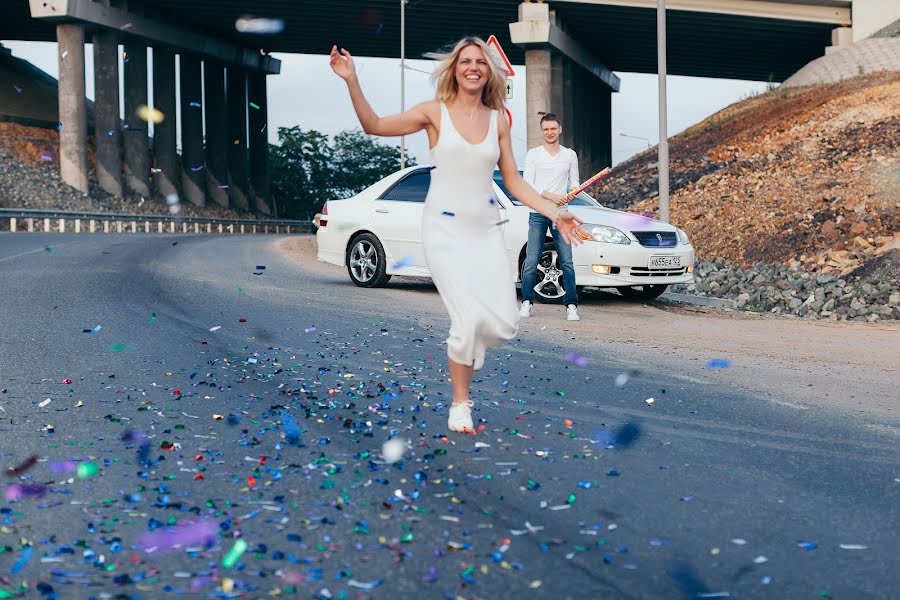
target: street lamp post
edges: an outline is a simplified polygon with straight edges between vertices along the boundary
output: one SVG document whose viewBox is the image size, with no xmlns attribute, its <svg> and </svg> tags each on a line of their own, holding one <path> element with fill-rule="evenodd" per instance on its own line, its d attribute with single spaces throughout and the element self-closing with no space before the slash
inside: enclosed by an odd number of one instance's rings
<svg viewBox="0 0 900 600">
<path fill-rule="evenodd" d="M 623 133 L 619 133 L 620 136 L 644 141 L 647 145 L 648 149 L 652 147 L 652 145 L 651 141 L 647 138 Z"/>
<path fill-rule="evenodd" d="M 665 223 L 670 221 L 669 200 L 669 156 L 667 138 L 666 61 L 666 15 L 665 0 L 658 0 L 657 13 L 658 60 L 659 98 L 659 135 L 658 158 L 659 196 L 659 219 Z"/>
<path fill-rule="evenodd" d="M 400 0 L 400 18 L 401 22 L 400 27 L 400 110 L 401 113 L 405 111 L 405 8 L 406 0 Z M 400 167 L 405 169 L 405 136 L 401 136 L 400 151 Z"/>
</svg>

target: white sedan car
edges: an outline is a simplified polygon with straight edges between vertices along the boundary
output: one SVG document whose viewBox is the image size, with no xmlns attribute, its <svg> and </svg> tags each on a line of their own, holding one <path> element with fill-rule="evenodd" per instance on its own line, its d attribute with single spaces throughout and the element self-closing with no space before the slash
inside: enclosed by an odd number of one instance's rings
<svg viewBox="0 0 900 600">
<path fill-rule="evenodd" d="M 423 206 L 430 183 L 432 167 L 418 166 L 404 169 L 384 178 L 351 198 L 326 202 L 320 214 L 316 215 L 318 259 L 324 262 L 346 267 L 353 283 L 362 287 L 380 287 L 387 284 L 392 275 L 430 277 L 421 242 L 421 223 Z M 605 208 L 583 192 L 569 206 L 569 210 L 582 220 L 585 243 L 572 249 L 577 285 L 617 289 L 623 296 L 647 299 L 658 297 L 669 284 L 692 282 L 695 252 L 684 231 L 671 225 L 634 214 Z M 498 171 L 494 179 L 494 192 L 501 211 L 507 254 L 519 282 L 527 244 L 529 208 L 508 194 Z M 563 296 L 562 278 L 552 240 L 548 235 L 538 269 L 536 296 L 544 302 L 559 301 Z"/>
</svg>

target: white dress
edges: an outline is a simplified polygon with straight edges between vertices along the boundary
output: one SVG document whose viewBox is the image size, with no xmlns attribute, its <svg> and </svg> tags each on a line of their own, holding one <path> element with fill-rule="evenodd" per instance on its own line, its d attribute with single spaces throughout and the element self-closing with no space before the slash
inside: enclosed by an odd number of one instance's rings
<svg viewBox="0 0 900 600">
<path fill-rule="evenodd" d="M 425 257 L 434 282 L 450 316 L 451 324 L 447 341 L 449 358 L 458 363 L 473 366 L 475 370 L 482 368 L 487 347 L 498 347 L 516 335 L 519 319 L 512 266 L 506 252 L 499 211 L 492 188 L 492 176 L 500 155 L 497 125 L 498 111 L 492 111 L 488 133 L 482 142 L 473 144 L 464 139 L 454 126 L 446 106 L 441 102 L 441 119 L 438 143 L 432 150 L 433 170 L 423 213 L 422 234 Z"/>
</svg>

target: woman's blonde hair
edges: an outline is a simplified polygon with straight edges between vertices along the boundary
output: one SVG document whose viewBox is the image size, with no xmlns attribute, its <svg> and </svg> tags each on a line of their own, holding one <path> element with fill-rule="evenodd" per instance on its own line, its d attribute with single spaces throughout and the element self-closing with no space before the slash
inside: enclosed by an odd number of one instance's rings
<svg viewBox="0 0 900 600">
<path fill-rule="evenodd" d="M 499 57 L 480 37 L 466 37 L 457 42 L 452 51 L 446 56 L 431 76 L 436 86 L 436 99 L 442 102 L 452 101 L 457 96 L 459 89 L 455 74 L 457 64 L 462 50 L 469 46 L 478 46 L 485 57 L 490 70 L 490 75 L 487 82 L 482 91 L 482 103 L 494 110 L 502 110 L 505 98 L 505 87 L 507 75 L 506 69 L 501 65 Z"/>
</svg>

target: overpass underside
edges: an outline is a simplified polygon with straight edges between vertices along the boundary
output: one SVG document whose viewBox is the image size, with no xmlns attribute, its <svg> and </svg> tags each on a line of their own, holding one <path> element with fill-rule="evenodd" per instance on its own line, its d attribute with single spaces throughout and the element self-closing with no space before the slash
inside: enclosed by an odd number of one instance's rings
<svg viewBox="0 0 900 600">
<path fill-rule="evenodd" d="M 90 35 L 95 45 L 97 98 L 108 109 L 98 108 L 98 129 L 112 134 L 98 137 L 98 160 L 103 156 L 102 185 L 114 193 L 122 184 L 142 194 L 150 190 L 147 126 L 134 116 L 137 105 L 147 103 L 146 74 L 139 69 L 148 46 L 153 46 L 154 105 L 174 112 L 174 54 L 179 56 L 181 71 L 182 166 L 180 173 L 175 154 L 174 118 L 156 127 L 153 142 L 155 187 L 162 192 L 180 188 L 189 201 L 227 203 L 235 207 L 267 208 L 269 194 L 265 155 L 265 75 L 278 71 L 277 63 L 259 52 L 264 43 L 265 52 L 324 54 L 336 42 L 360 56 L 398 57 L 400 36 L 399 0 L 144 0 L 5 0 L 5 19 L 0 21 L 0 39 L 58 41 L 70 53 L 60 60 L 60 121 L 69 159 L 62 165 L 64 179 L 77 187 L 84 185 L 86 169 L 82 157 L 81 102 L 63 98 L 83 98 L 83 63 L 75 49 Z M 562 143 L 578 151 L 585 176 L 611 163 L 611 95 L 620 85 L 614 72 L 656 73 L 656 0 L 550 0 L 542 4 L 512 0 L 425 0 L 406 4 L 406 55 L 415 57 L 446 48 L 464 35 L 496 35 L 514 64 L 526 64 L 528 147 L 540 144 L 538 120 L 543 112 L 556 112 L 564 120 Z M 812 60 L 823 55 L 829 45 L 847 37 L 851 20 L 851 0 L 667 0 L 667 58 L 669 74 L 780 82 Z M 284 31 L 262 38 L 236 32 L 235 21 L 246 12 L 284 20 Z M 117 99 L 116 45 L 124 43 L 129 59 L 125 66 L 126 98 Z M 119 129 L 111 107 L 124 100 L 127 126 Z M 202 110 L 191 109 L 198 93 L 206 96 Z M 97 6 L 106 9 L 106 17 L 97 17 Z M 114 158 L 124 155 L 121 169 Z M 46 14 L 50 5 L 58 14 Z"/>
<path fill-rule="evenodd" d="M 96 173 L 99 186 L 110 195 L 122 196 L 125 192 L 168 199 L 173 195 L 200 207 L 209 203 L 238 210 L 271 214 L 271 191 L 268 164 L 266 75 L 279 72 L 280 63 L 252 48 L 238 45 L 180 25 L 173 19 L 165 19 L 148 5 L 104 0 L 29 0 L 30 17 L 44 37 L 51 30 L 58 45 L 59 74 L 58 95 L 60 170 L 63 182 L 83 192 L 88 192 L 87 101 L 85 95 L 85 42 L 92 41 L 94 57 L 94 117 Z M 180 69 L 180 112 L 176 104 L 176 59 Z M 177 152 L 176 122 L 181 126 L 181 156 Z M 124 98 L 120 98 L 120 79 L 124 79 Z M 119 72 L 120 51 L 123 59 L 123 73 Z M 120 119 L 120 104 L 124 105 L 124 121 Z M 148 75 L 153 85 L 152 98 L 148 87 Z M 152 61 L 148 64 L 148 49 L 152 46 Z M 149 122 L 153 122 L 153 137 L 149 137 Z"/>
</svg>

